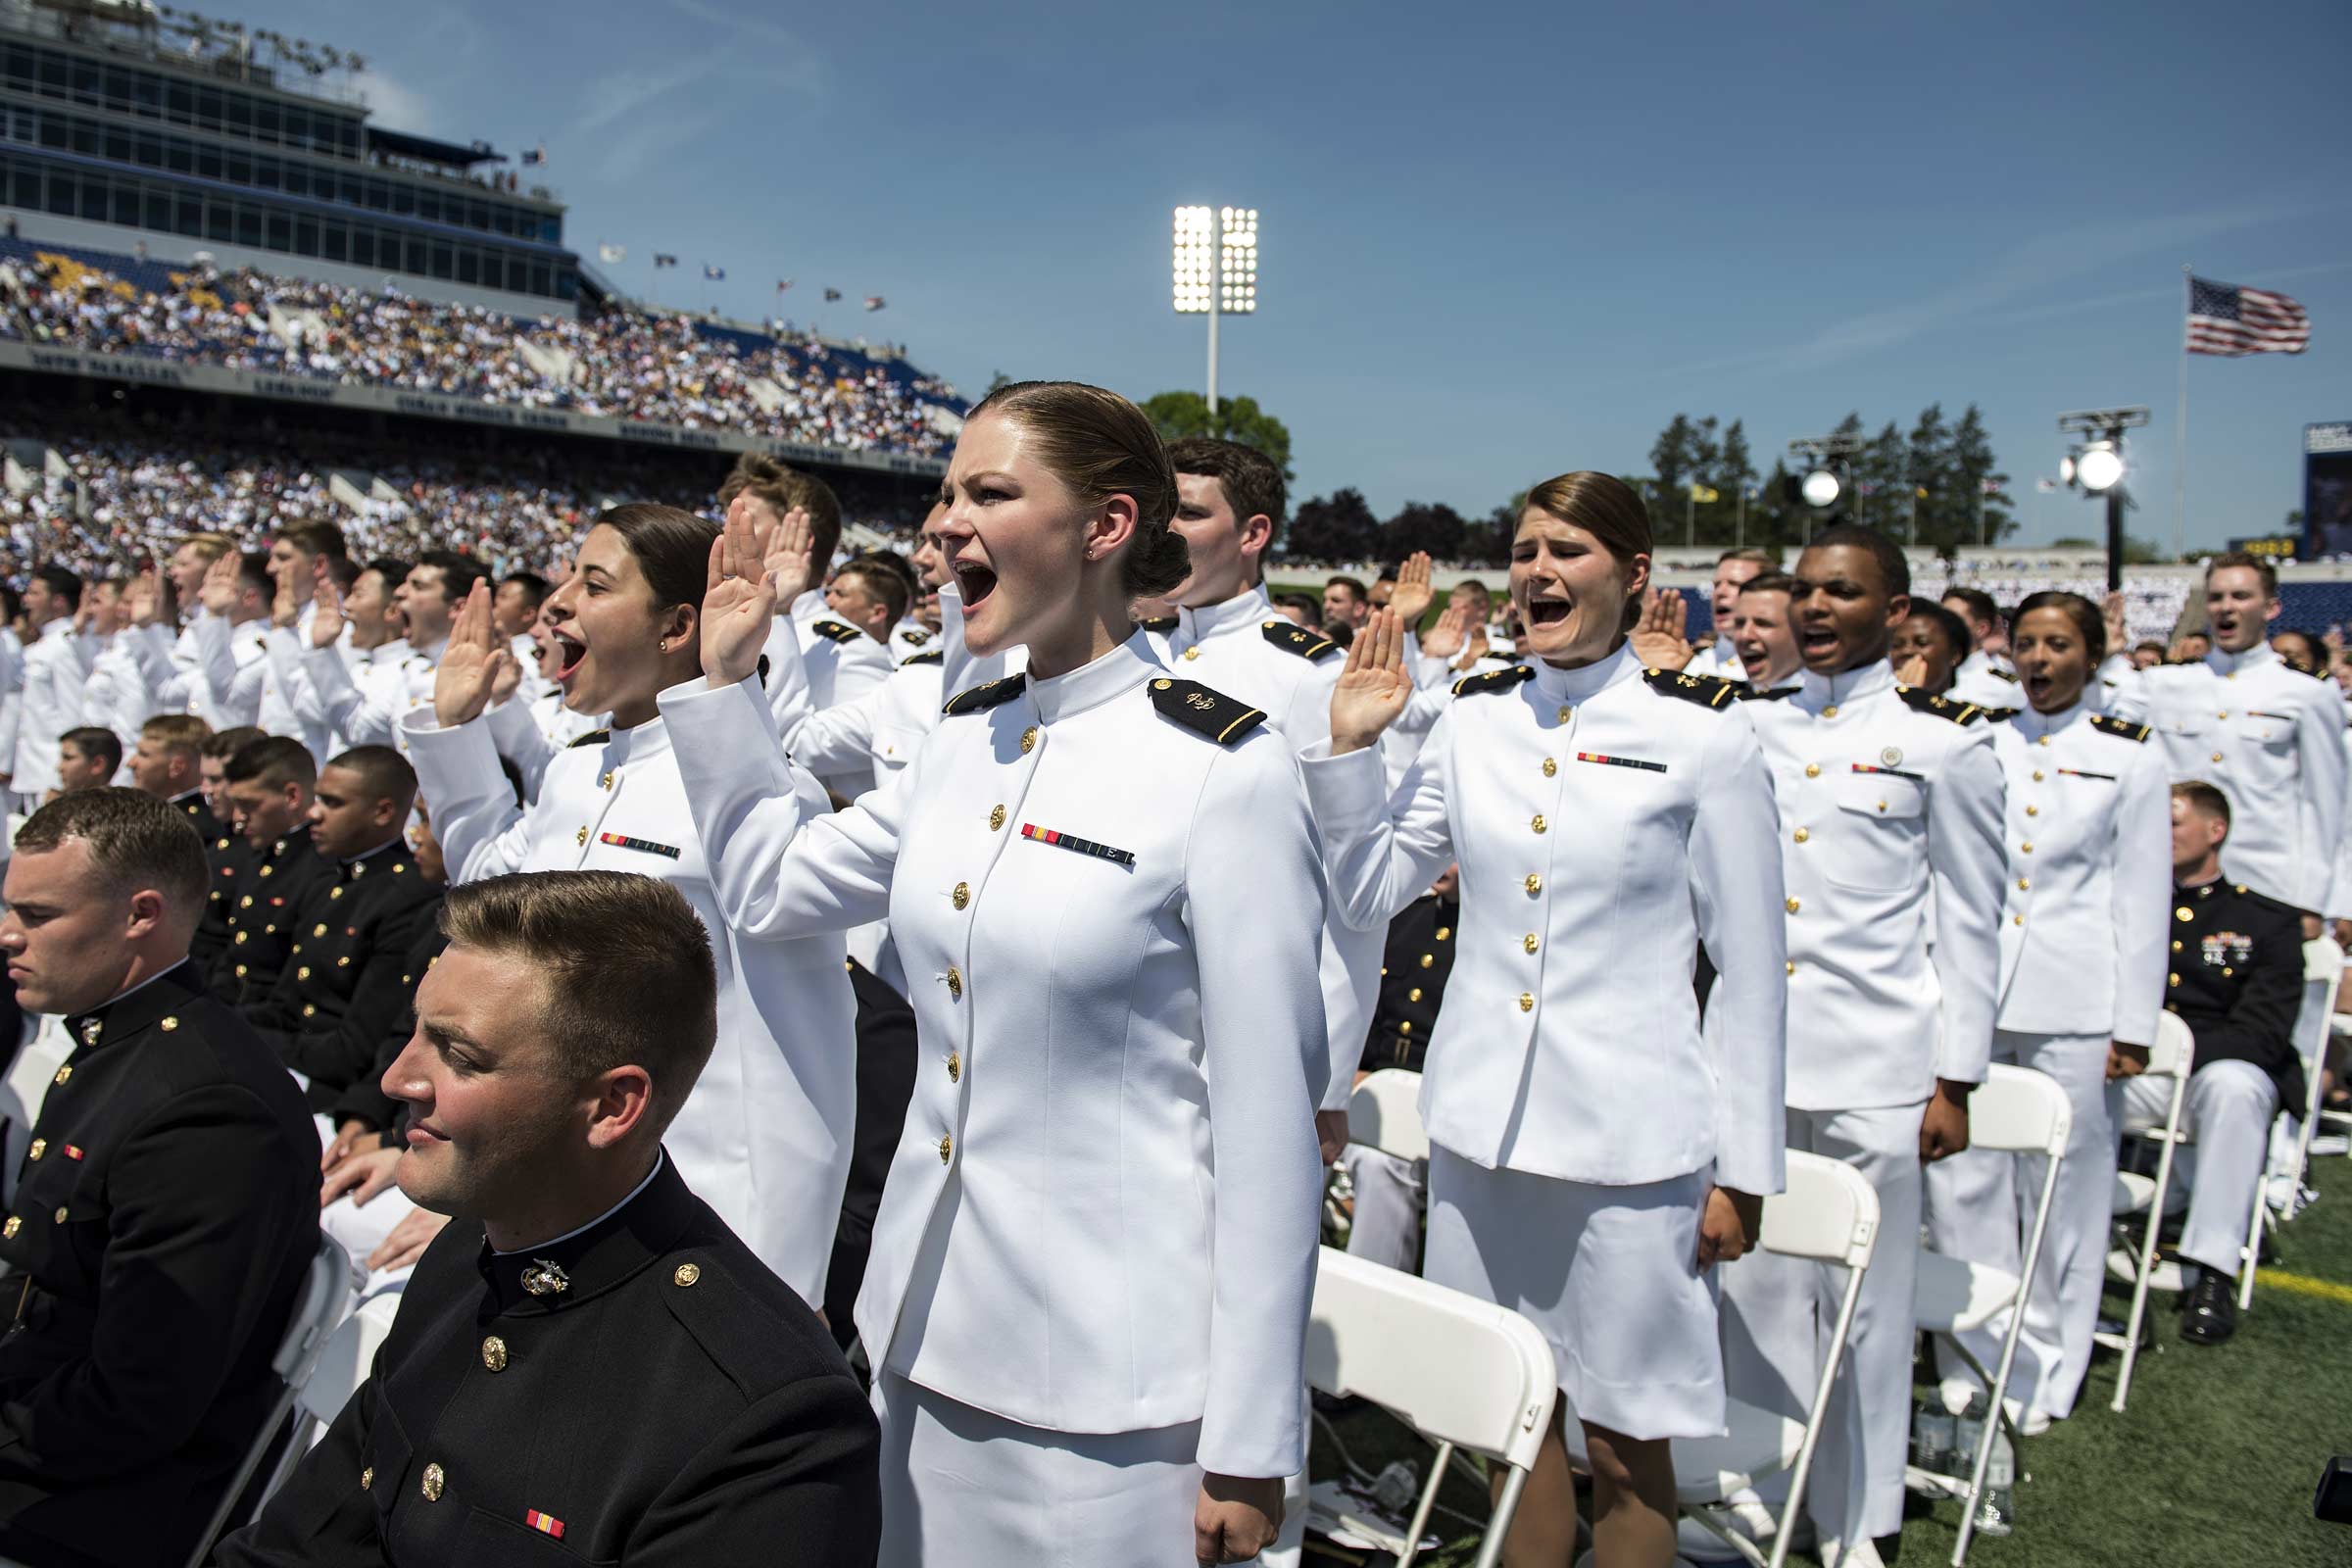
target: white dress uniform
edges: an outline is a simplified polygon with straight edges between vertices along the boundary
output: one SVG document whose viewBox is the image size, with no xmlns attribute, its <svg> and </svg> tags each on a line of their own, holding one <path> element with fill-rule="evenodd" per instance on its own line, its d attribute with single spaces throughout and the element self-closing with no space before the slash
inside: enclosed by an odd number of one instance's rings
<svg viewBox="0 0 2352 1568">
<path fill-rule="evenodd" d="M 1744 666 L 1739 658 L 1727 631 L 1718 624 L 1712 645 L 1695 654 L 1682 672 L 1744 684 L 1747 678 Z"/>
<path fill-rule="evenodd" d="M 1713 1278 L 1697 1272 L 1698 1224 L 1711 1184 L 1762 1195 L 1781 1190 L 1786 978 L 1771 781 L 1745 710 L 1727 682 L 1644 669 L 1628 647 L 1589 666 L 1567 671 L 1540 663 L 1470 678 L 1393 797 L 1373 749 L 1335 758 L 1320 744 L 1303 764 L 1335 894 L 1348 919 L 1381 929 L 1452 862 L 1460 864 L 1461 935 L 1425 1068 L 1420 1104 L 1433 1146 L 1426 1277 L 1526 1314 L 1554 1346 L 1561 1387 L 1578 1417 L 1638 1439 L 1708 1437 L 1724 1429 L 1724 1394 Z M 1700 940 L 1724 958 L 1713 1006 L 1739 1025 L 1702 1043 L 1691 968 Z"/>
<path fill-rule="evenodd" d="M 43 793 L 60 787 L 60 740 L 64 732 L 85 722 L 86 688 L 97 652 L 97 639 L 74 631 L 71 616 L 61 616 L 45 625 L 24 652 L 22 708 L 12 788 L 35 809 Z"/>
<path fill-rule="evenodd" d="M 301 659 L 309 682 L 319 695 L 325 719 L 347 745 L 403 746 L 402 722 L 412 711 L 431 706 L 443 643 L 426 649 L 410 648 L 396 660 L 376 659 L 356 671 L 340 649 L 306 648 Z"/>
<path fill-rule="evenodd" d="M 896 665 L 884 645 L 830 614 L 819 590 L 803 593 L 790 607 L 789 617 L 799 633 L 799 656 L 807 678 L 808 698 L 813 710 L 820 711 L 855 700 L 885 682 Z M 876 780 L 871 767 L 856 767 L 818 776 L 828 790 L 851 801 L 874 787 Z M 766 650 L 771 668 L 784 656 L 774 644 L 787 633 L 780 614 Z M 779 731 L 783 714 L 775 714 Z"/>
<path fill-rule="evenodd" d="M 939 648 L 938 634 L 913 617 L 906 617 L 897 622 L 886 645 L 890 658 L 902 664 L 910 659 L 931 653 Z"/>
<path fill-rule="evenodd" d="M 2044 1071 L 2065 1087 L 2072 1109 L 2070 1141 L 2031 1296 L 2012 1391 L 2028 1407 L 2060 1419 L 2070 1414 L 2090 1356 L 2104 1279 L 2117 1146 L 2104 1078 L 2109 1043 L 2152 1045 L 2165 989 L 2170 846 L 2169 791 L 2161 754 L 2144 726 L 2108 717 L 2082 703 L 2057 714 L 2022 711 L 1992 731 L 2005 781 L 2008 858 L 1993 1059 Z M 2044 1161 L 1972 1149 L 1927 1169 L 1930 1230 L 1936 1250 L 2017 1274 L 2044 1177 Z M 2004 1317 L 1968 1338 L 1970 1350 L 1992 1367 L 2008 1325 Z M 1962 1361 L 1943 1348 L 1943 1375 L 1975 1382 Z"/>
<path fill-rule="evenodd" d="M 263 687 L 268 671 L 268 622 L 260 617 L 235 623 L 222 616 L 206 614 L 192 622 L 206 690 L 207 717 L 216 730 L 260 724 Z"/>
<path fill-rule="evenodd" d="M 2342 699 L 2331 684 L 2300 673 L 2263 643 L 2239 655 L 2215 649 L 2199 663 L 2158 666 L 2139 672 L 2135 682 L 2117 693 L 2108 710 L 2149 725 L 2163 746 L 2172 781 L 2202 780 L 2221 789 L 2232 808 L 2232 829 L 2224 851 L 2224 875 L 2305 912 L 2330 912 L 2340 901 L 2331 893 L 2335 857 L 2345 826 L 2347 777 Z"/>
<path fill-rule="evenodd" d="M 428 706 L 405 716 L 401 726 L 455 885 L 514 871 L 598 868 L 651 875 L 680 890 L 706 924 L 717 965 L 719 1033 L 710 1062 L 664 1139 L 689 1183 L 769 1266 L 808 1300 L 820 1301 L 849 1163 L 855 1096 L 854 1002 L 839 937 L 821 934 L 786 941 L 750 939 L 723 920 L 704 845 L 686 806 L 670 736 L 660 720 L 575 743 L 551 761 L 534 806 L 521 811 L 500 766 L 488 717 L 443 731 Z M 773 773 L 776 787 L 808 810 L 823 810 L 821 792 L 810 777 L 787 768 Z"/>
<path fill-rule="evenodd" d="M 1882 1204 L 1881 1243 L 1860 1298 L 1841 1393 L 1831 1414 L 1807 1503 L 1823 1534 L 1847 1544 L 1900 1528 L 1908 1443 L 1916 1245 L 1923 1197 L 1917 1135 L 1936 1079 L 1982 1082 L 1991 1050 L 2003 868 L 2003 786 L 1988 728 L 1973 708 L 1899 687 L 1884 660 L 1830 677 L 1806 670 L 1794 692 L 1746 705 L 1773 772 L 1784 868 L 1788 979 L 1788 1147 L 1845 1160 L 1874 1185 Z M 1757 1358 L 1735 1337 L 1729 1371 L 1735 1396 L 1802 1417 L 1810 1402 L 1839 1289 L 1829 1269 L 1767 1255 L 1741 1260 L 1724 1287 Z"/>
<path fill-rule="evenodd" d="M 0 626 L 0 766 L 13 771 L 21 730 L 24 680 L 24 644 L 12 627 Z"/>
<path fill-rule="evenodd" d="M 101 639 L 84 695 L 84 711 L 87 722 L 111 729 L 122 743 L 125 769 L 146 718 L 160 711 L 136 652 L 136 633 L 126 628 Z"/>
<path fill-rule="evenodd" d="M 1997 661 L 1980 649 L 1970 652 L 1954 669 L 1952 685 L 1944 695 L 1951 701 L 1969 704 L 1982 709 L 2019 709 L 2026 703 L 2019 678 L 2005 661 Z"/>
<path fill-rule="evenodd" d="M 911 765 L 848 811 L 816 819 L 785 792 L 781 753 L 748 740 L 768 727 L 768 705 L 749 685 L 674 687 L 661 699 L 730 921 L 747 936 L 832 929 L 888 915 L 914 995 L 921 1068 L 885 1190 L 856 1314 L 873 1360 L 884 1436 L 884 1564 L 1105 1562 L 1191 1568 L 1193 1503 L 1201 1472 L 1285 1477 L 1304 1465 L 1303 1344 L 1316 1256 L 1321 1183 L 1310 1116 L 1327 1068 L 1315 957 L 1323 883 L 1296 760 L 1253 710 L 1163 669 L 1141 633 L 1086 665 L 1049 680 L 1013 676 L 962 694 Z"/>
</svg>

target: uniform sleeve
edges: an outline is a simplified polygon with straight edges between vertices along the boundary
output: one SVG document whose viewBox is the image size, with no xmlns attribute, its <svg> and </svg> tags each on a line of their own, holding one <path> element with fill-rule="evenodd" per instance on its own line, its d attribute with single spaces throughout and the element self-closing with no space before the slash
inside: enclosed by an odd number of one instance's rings
<svg viewBox="0 0 2352 1568">
<path fill-rule="evenodd" d="M 305 654 L 307 638 L 292 628 L 272 628 L 265 638 L 266 658 L 298 724 L 311 731 L 329 728 L 325 704 L 308 672 Z M 328 650 L 337 664 L 343 663 L 339 652 Z"/>
<path fill-rule="evenodd" d="M 1933 960 L 1940 990 L 1940 1028 L 1936 1072 L 1938 1078 L 1972 1084 L 1984 1081 L 1989 1063 L 1999 970 L 1998 922 L 2003 906 L 2005 783 L 1993 750 L 1989 725 L 1972 730 L 1953 753 L 1929 791 L 1928 847 L 1936 925 Z"/>
<path fill-rule="evenodd" d="M 301 655 L 302 665 L 325 725 L 345 738 L 349 745 L 394 745 L 393 716 L 387 707 L 367 702 L 352 676 L 350 668 L 337 650 L 331 647 L 324 649 L 311 648 Z"/>
<path fill-rule="evenodd" d="M 1716 1094 L 1716 1183 L 1757 1197 L 1777 1193 L 1785 1187 L 1787 977 L 1786 897 L 1772 778 L 1751 720 L 1737 708 L 1713 728 L 1706 750 L 1689 848 L 1692 899 L 1701 942 L 1717 962 L 1718 978 L 1708 1005 L 1723 1012 L 1723 1027 L 1703 1031 L 1712 1050 Z"/>
<path fill-rule="evenodd" d="M 2311 689 L 2297 692 L 2296 722 L 2300 779 L 2298 854 L 2294 905 L 2311 913 L 2328 913 L 2352 899 L 2352 893 L 2340 893 L 2333 887 L 2336 855 L 2345 825 L 2347 767 L 2343 705 L 2331 682 L 2322 683 L 2297 675 Z"/>
<path fill-rule="evenodd" d="M 496 753 L 514 764 L 526 802 L 538 800 L 548 766 L 560 750 L 541 728 L 519 689 L 505 702 L 489 710 L 484 715 Z"/>
<path fill-rule="evenodd" d="M 1420 896 L 1455 858 L 1441 766 L 1457 731 L 1450 717 L 1443 719 L 1393 794 L 1387 793 L 1382 752 L 1376 745 L 1341 757 L 1331 757 L 1328 740 L 1299 758 L 1315 824 L 1320 835 L 1333 908 L 1347 925 L 1359 930 L 1380 928 Z"/>
<path fill-rule="evenodd" d="M 1211 765 L 1193 817 L 1185 873 L 1186 920 L 1196 951 L 1215 1188 L 1209 1356 L 1198 1459 L 1206 1471 L 1245 1477 L 1284 1477 L 1303 1467 L 1306 1449 L 1301 1400 L 1304 1338 L 1317 1261 L 1323 1175 L 1312 1117 L 1330 1070 L 1319 974 L 1320 923 L 1296 913 L 1322 908 L 1324 893 L 1313 828 L 1292 758 L 1281 746 L 1247 744 Z M 1362 753 L 1378 777 L 1378 753 Z"/>
<path fill-rule="evenodd" d="M 801 656 L 797 623 L 788 612 L 778 612 L 761 651 L 768 663 L 764 695 L 777 731 L 789 751 L 800 729 L 815 711 L 808 671 Z"/>
<path fill-rule="evenodd" d="M 2134 668 L 2118 674 L 2114 687 L 2106 689 L 2102 710 L 2115 717 L 2136 723 L 2154 724 L 2158 691 L 2148 672 Z"/>
<path fill-rule="evenodd" d="M 2138 754 L 2123 771 L 2111 854 L 2112 921 L 2117 947 L 2111 1038 L 2126 1044 L 2152 1046 L 2165 993 L 2171 904 L 2170 791 L 2164 767 L 2152 742 L 2132 748 Z"/>
<path fill-rule="evenodd" d="M 845 811 L 824 815 L 821 791 L 783 755 L 768 708 L 749 680 L 715 691 L 697 680 L 662 692 L 659 700 L 722 914 L 733 932 L 750 939 L 785 939 L 840 929 L 885 917 L 905 807 L 921 766 L 920 760 Z"/>
<path fill-rule="evenodd" d="M 876 710 L 882 700 L 882 686 L 853 700 L 839 701 L 820 711 L 814 709 L 805 666 L 799 659 L 798 628 L 789 615 L 778 617 L 776 632 L 769 639 L 768 700 L 784 749 L 793 761 L 820 775 L 872 767 Z"/>
<path fill-rule="evenodd" d="M 372 1420 L 382 1355 L 379 1348 L 376 1366 L 249 1526 L 224 1540 L 207 1561 L 211 1568 L 384 1568 L 373 1499 L 360 1482 Z"/>
<path fill-rule="evenodd" d="M 52 1484 L 118 1475 L 157 1463 L 188 1443 L 218 1396 L 239 1347 L 255 1334 L 279 1334 L 265 1318 L 289 1250 L 317 1248 L 317 1152 L 288 1146 L 274 1116 L 255 1094 L 233 1084 L 212 1084 L 174 1096 L 117 1152 L 108 1176 L 112 1212 L 89 1351 L 0 1401 L 0 1475 L 32 1471 Z"/>
<path fill-rule="evenodd" d="M 883 645 L 861 633 L 855 641 L 837 645 L 838 652 L 830 703 L 836 706 L 850 703 L 880 688 L 897 666 Z"/>
<path fill-rule="evenodd" d="M 796 1382 L 752 1403 L 742 1414 L 723 1424 L 650 1507 L 626 1542 L 623 1557 L 634 1568 L 708 1568 L 711 1565 L 769 1561 L 786 1542 L 793 1561 L 862 1566 L 875 1562 L 880 1541 L 879 1432 L 871 1410 L 847 1377 L 815 1377 Z"/>
<path fill-rule="evenodd" d="M 523 868 L 529 845 L 529 824 L 499 762 L 486 720 L 479 718 L 452 729 L 440 729 L 429 707 L 413 712 L 402 723 L 411 756 L 454 887 Z"/>
</svg>

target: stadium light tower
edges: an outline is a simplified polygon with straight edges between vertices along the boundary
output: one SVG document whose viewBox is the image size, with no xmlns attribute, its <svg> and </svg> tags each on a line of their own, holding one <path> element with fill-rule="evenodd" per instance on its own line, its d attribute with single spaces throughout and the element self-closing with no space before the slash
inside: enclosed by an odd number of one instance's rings
<svg viewBox="0 0 2352 1568">
<path fill-rule="evenodd" d="M 1256 305 L 1258 210 L 1230 207 L 1186 206 L 1175 208 L 1172 270 L 1173 309 L 1179 314 L 1203 314 L 1208 316 L 1206 404 L 1211 416 L 1218 411 L 1218 322 L 1223 315 L 1252 315 Z"/>
<path fill-rule="evenodd" d="M 2084 439 L 2061 464 L 2061 476 L 2070 486 L 2106 500 L 2107 587 L 2112 592 L 2121 589 L 2126 540 L 2123 511 L 2133 504 L 2125 480 L 2129 467 L 2125 455 L 2125 430 L 2149 423 L 2149 409 L 2134 407 L 2066 413 L 2058 417 L 2060 432 Z"/>
</svg>

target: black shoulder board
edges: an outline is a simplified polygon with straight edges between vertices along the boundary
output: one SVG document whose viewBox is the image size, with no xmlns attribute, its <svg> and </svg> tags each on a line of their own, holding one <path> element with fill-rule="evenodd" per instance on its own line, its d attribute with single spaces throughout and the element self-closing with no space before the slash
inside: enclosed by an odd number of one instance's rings
<svg viewBox="0 0 2352 1568">
<path fill-rule="evenodd" d="M 1299 626 L 1285 617 L 1278 617 L 1262 622 L 1262 631 L 1266 640 L 1273 645 L 1311 661 L 1338 647 L 1333 640 Z"/>
<path fill-rule="evenodd" d="M 1024 689 L 1026 674 L 1012 674 L 975 687 L 957 695 L 945 704 L 942 710 L 945 715 L 958 715 L 984 710 L 1011 700 Z"/>
<path fill-rule="evenodd" d="M 1522 663 L 1503 669 L 1468 675 L 1454 683 L 1452 690 L 1455 696 L 1474 695 L 1506 690 L 1532 677 L 1535 672 L 1532 665 Z"/>
<path fill-rule="evenodd" d="M 810 629 L 817 635 L 838 644 L 854 641 L 862 635 L 858 629 L 837 620 L 826 618 L 812 622 Z"/>
<path fill-rule="evenodd" d="M 932 649 L 927 651 L 911 655 L 901 661 L 901 665 L 944 665 L 944 650 Z"/>
<path fill-rule="evenodd" d="M 1264 712 L 1193 681 L 1161 677 L 1151 681 L 1151 698 L 1161 715 L 1223 746 L 1232 745 L 1264 722 Z"/>
<path fill-rule="evenodd" d="M 2116 735 L 2134 742 L 2143 743 L 2150 739 L 2152 732 L 2151 727 L 2110 715 L 2100 714 L 2091 717 L 2093 727 L 2105 733 Z"/>
<path fill-rule="evenodd" d="M 1801 687 L 1784 686 L 1760 690 L 1751 684 L 1744 684 L 1740 687 L 1735 700 L 1744 702 L 1752 701 L 1773 702 L 1785 700 L 1793 696 Z"/>
<path fill-rule="evenodd" d="M 1665 695 L 1681 698 L 1712 709 L 1721 709 L 1737 698 L 1743 685 L 1716 677 L 1649 666 L 1643 670 L 1643 679 L 1650 688 Z"/>
<path fill-rule="evenodd" d="M 1996 724 L 2008 721 L 2016 716 L 2022 710 L 2014 708 L 1996 708 L 1981 709 L 1982 715 L 1987 722 Z"/>
<path fill-rule="evenodd" d="M 1142 619 L 1139 624 L 1145 631 L 1164 634 L 1178 627 L 1180 617 L 1176 615 L 1166 615 Z"/>
<path fill-rule="evenodd" d="M 601 746 L 610 739 L 611 731 L 605 728 L 599 728 L 583 734 L 568 743 L 566 749 L 576 749 L 593 746 Z"/>
<path fill-rule="evenodd" d="M 2015 673 L 1992 665 L 1988 671 L 1996 678 L 2014 684 L 2019 684 L 2022 678 Z"/>
<path fill-rule="evenodd" d="M 927 629 L 917 627 L 901 630 L 898 634 L 899 639 L 915 647 L 920 648 L 930 640 L 931 634 Z"/>
<path fill-rule="evenodd" d="M 1916 688 L 1898 685 L 1896 689 L 1901 700 L 1914 710 L 1939 717 L 1964 725 L 1985 716 L 1985 710 L 1973 705 L 1951 701 Z"/>
</svg>

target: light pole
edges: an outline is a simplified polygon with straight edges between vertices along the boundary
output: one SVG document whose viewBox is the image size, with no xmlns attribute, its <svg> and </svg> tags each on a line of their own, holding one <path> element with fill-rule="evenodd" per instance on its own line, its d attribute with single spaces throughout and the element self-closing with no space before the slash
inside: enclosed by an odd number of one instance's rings
<svg viewBox="0 0 2352 1568">
<path fill-rule="evenodd" d="M 2057 419 L 2061 432 L 2085 439 L 2062 464 L 2061 472 L 2069 484 L 2092 496 L 2104 496 L 2106 503 L 2107 588 L 2111 593 L 2121 589 L 2126 540 L 2123 511 L 2132 504 L 2126 484 L 2125 430 L 2148 424 L 2150 411 L 2142 405 L 2124 408 L 2065 413 Z"/>
<path fill-rule="evenodd" d="M 1172 270 L 1172 305 L 1177 314 L 1204 314 L 1207 318 L 1206 406 L 1212 417 L 1218 411 L 1219 319 L 1222 316 L 1253 314 L 1256 302 L 1258 210 L 1228 207 L 1187 206 L 1175 208 Z"/>
<path fill-rule="evenodd" d="M 1868 447 L 1868 440 L 1858 435 L 1832 434 L 1824 437 L 1795 439 L 1788 443 L 1788 453 L 1806 458 L 1813 466 L 1799 484 L 1799 493 L 1809 510 L 1805 515 L 1804 542 L 1810 543 L 1813 515 L 1830 511 L 1843 495 L 1853 492 L 1852 458 Z"/>
</svg>

